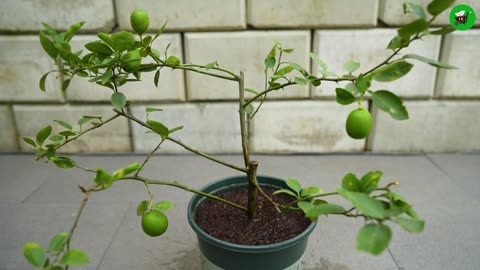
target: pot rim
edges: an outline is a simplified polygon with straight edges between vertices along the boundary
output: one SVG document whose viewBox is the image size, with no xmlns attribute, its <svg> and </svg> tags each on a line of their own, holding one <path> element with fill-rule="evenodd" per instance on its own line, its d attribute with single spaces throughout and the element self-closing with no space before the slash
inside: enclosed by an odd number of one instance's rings
<svg viewBox="0 0 480 270">
<path fill-rule="evenodd" d="M 244 245 L 236 244 L 221 240 L 209 235 L 200 228 L 195 222 L 193 214 L 195 212 L 196 206 L 193 205 L 197 198 L 203 196 L 198 194 L 194 194 L 188 203 L 187 214 L 188 222 L 196 234 L 204 240 L 216 246 L 238 252 L 245 252 L 254 253 L 269 252 L 287 248 L 293 245 L 309 236 L 315 227 L 317 223 L 316 221 L 311 223 L 303 232 L 294 237 L 281 242 L 265 245 Z M 241 175 L 226 177 L 203 186 L 200 190 L 204 191 L 204 190 L 221 182 L 240 177 L 244 178 L 247 176 Z M 268 178 L 277 181 L 284 181 L 284 180 L 276 177 L 261 175 L 257 175 L 257 178 Z M 241 185 L 240 183 L 235 185 Z"/>
</svg>

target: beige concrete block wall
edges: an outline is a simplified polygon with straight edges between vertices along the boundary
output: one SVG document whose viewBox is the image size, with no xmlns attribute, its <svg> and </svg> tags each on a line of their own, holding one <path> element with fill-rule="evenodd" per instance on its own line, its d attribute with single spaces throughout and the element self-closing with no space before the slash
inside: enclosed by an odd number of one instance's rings
<svg viewBox="0 0 480 270">
<path fill-rule="evenodd" d="M 82 19 L 86 24 L 72 42 L 74 50 L 81 50 L 84 44 L 95 39 L 97 31 L 112 32 L 130 29 L 129 16 L 134 7 L 146 9 L 151 17 L 151 31 L 155 32 L 168 20 L 167 30 L 156 43 L 155 48 L 162 52 L 170 42 L 169 53 L 188 63 L 206 64 L 217 60 L 225 68 L 246 73 L 246 87 L 263 90 L 263 66 L 265 57 L 276 40 L 281 41 L 285 48 L 295 48 L 294 52 L 285 56 L 284 60 L 298 63 L 314 74 L 318 70 L 309 57 L 309 51 L 315 52 L 328 64 L 331 71 L 342 74 L 344 61 L 352 59 L 361 62 L 360 71 L 366 71 L 389 55 L 386 47 L 390 39 L 396 34 L 394 26 L 407 23 L 413 17 L 402 14 L 401 1 L 389 0 L 238 0 L 172 1 L 162 0 L 34 1 L 3 0 L 0 4 L 0 152 L 32 151 L 22 140 L 22 136 L 33 136 L 42 127 L 51 124 L 56 132 L 63 129 L 51 120 L 64 120 L 74 124 L 85 115 L 99 115 L 105 118 L 112 114 L 110 102 L 111 90 L 75 77 L 66 93 L 61 92 L 62 77 L 48 76 L 45 93 L 39 90 L 38 82 L 42 74 L 56 67 L 40 46 L 37 35 L 43 21 L 61 30 Z M 323 83 L 320 87 L 296 86 L 272 93 L 250 125 L 250 148 L 256 153 L 395 152 L 461 152 L 480 151 L 478 120 L 480 113 L 480 30 L 478 17 L 475 28 L 467 31 L 458 31 L 445 38 L 430 36 L 412 45 L 405 53 L 415 53 L 458 66 L 459 70 L 439 70 L 411 59 L 415 66 L 411 73 L 395 82 L 387 84 L 375 82 L 372 89 L 388 89 L 403 97 L 411 119 L 399 122 L 376 108 L 368 97 L 363 106 L 371 110 L 375 122 L 372 134 L 367 140 L 352 140 L 344 131 L 346 117 L 355 105 L 343 106 L 335 103 L 335 83 Z M 131 103 L 131 111 L 141 119 L 146 119 L 145 107 L 164 108 L 162 112 L 150 114 L 150 118 L 162 121 L 170 127 L 185 126 L 172 136 L 206 153 L 241 153 L 236 84 L 184 71 L 162 69 L 159 86 L 153 84 L 153 73 L 143 75 L 144 82 L 133 83 L 121 88 Z M 69 145 L 64 152 L 148 152 L 158 143 L 158 135 L 145 134 L 145 129 L 121 118 Z M 165 153 L 185 153 L 184 148 L 167 142 L 160 150 Z M 437 25 L 448 24 L 448 14 L 440 16 Z M 476 10 L 480 10 L 480 1 L 466 0 Z M 430 0 L 417 0 L 425 7 Z"/>
</svg>

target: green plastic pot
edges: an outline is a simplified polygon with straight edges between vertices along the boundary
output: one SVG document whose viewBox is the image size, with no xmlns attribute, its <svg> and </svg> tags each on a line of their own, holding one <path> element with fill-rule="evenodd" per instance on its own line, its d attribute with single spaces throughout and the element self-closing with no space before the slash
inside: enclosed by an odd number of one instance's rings
<svg viewBox="0 0 480 270">
<path fill-rule="evenodd" d="M 202 196 L 195 194 L 192 198 L 189 203 L 187 212 L 189 224 L 197 235 L 199 247 L 202 254 L 203 266 L 203 270 L 217 270 L 221 269 L 234 270 L 299 270 L 303 268 L 303 258 L 307 245 L 308 237 L 315 227 L 317 222 L 314 222 L 303 232 L 295 237 L 282 242 L 268 245 L 251 246 L 234 244 L 220 240 L 209 235 L 199 228 L 195 222 L 194 218 L 195 210 L 206 198 Z M 247 180 L 246 176 L 236 176 L 222 179 L 205 186 L 201 190 L 205 192 L 217 194 L 230 191 L 235 189 L 247 187 Z M 265 176 L 256 176 L 260 184 L 275 186 L 281 188 L 288 188 L 283 180 L 278 178 Z"/>
</svg>

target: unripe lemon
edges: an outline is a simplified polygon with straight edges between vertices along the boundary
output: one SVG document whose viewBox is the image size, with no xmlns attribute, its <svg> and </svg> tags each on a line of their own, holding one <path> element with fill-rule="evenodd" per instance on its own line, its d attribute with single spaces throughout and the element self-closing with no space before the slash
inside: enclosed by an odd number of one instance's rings
<svg viewBox="0 0 480 270">
<path fill-rule="evenodd" d="M 168 227 L 168 220 L 166 216 L 163 212 L 155 209 L 151 211 L 146 213 L 142 216 L 142 221 L 141 223 L 143 231 L 148 235 L 153 237 L 162 235 L 167 229 Z"/>
<path fill-rule="evenodd" d="M 349 136 L 355 139 L 361 139 L 365 138 L 370 134 L 372 126 L 372 117 L 370 113 L 366 110 L 362 108 L 357 108 L 359 109 L 354 110 L 348 115 L 346 123 L 346 130 Z"/>
<path fill-rule="evenodd" d="M 125 71 L 129 72 L 133 72 L 137 71 L 141 64 L 141 55 L 140 50 L 134 50 L 128 52 L 124 55 L 122 57 L 122 67 Z"/>
<path fill-rule="evenodd" d="M 148 14 L 145 10 L 139 9 L 135 9 L 131 14 L 130 19 L 131 25 L 134 31 L 139 34 L 142 34 L 147 31 L 147 30 L 149 26 L 149 18 Z"/>
</svg>

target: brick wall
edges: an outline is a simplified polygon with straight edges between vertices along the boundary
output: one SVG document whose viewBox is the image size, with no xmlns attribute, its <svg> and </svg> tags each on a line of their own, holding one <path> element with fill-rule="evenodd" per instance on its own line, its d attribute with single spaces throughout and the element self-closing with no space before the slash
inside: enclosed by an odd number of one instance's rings
<svg viewBox="0 0 480 270">
<path fill-rule="evenodd" d="M 246 87 L 263 88 L 263 59 L 275 40 L 295 49 L 288 59 L 316 71 L 307 54 L 312 50 L 328 63 L 332 70 L 341 71 L 345 60 L 354 59 L 362 63 L 361 71 L 367 70 L 387 56 L 386 45 L 395 34 L 395 27 L 412 19 L 402 13 L 401 1 L 393 0 L 176 0 L 99 0 L 67 1 L 3 0 L 0 5 L 0 152 L 29 151 L 30 147 L 21 140 L 21 136 L 31 136 L 54 119 L 75 122 L 84 115 L 112 115 L 109 99 L 111 92 L 80 79 L 73 80 L 67 93 L 60 91 L 61 78 L 48 77 L 46 94 L 39 90 L 38 81 L 41 75 L 53 67 L 52 61 L 43 51 L 36 35 L 44 21 L 59 29 L 81 20 L 87 21 L 80 34 L 74 38 L 73 47 L 80 50 L 83 44 L 96 38 L 93 34 L 98 31 L 110 32 L 130 28 L 129 14 L 135 7 L 149 10 L 152 30 L 156 30 L 168 19 L 168 31 L 155 46 L 161 51 L 171 42 L 170 54 L 179 56 L 183 62 L 206 64 L 216 60 L 228 69 L 246 71 Z M 351 140 L 344 131 L 345 118 L 353 107 L 337 105 L 335 101 L 335 84 L 324 83 L 319 87 L 295 86 L 273 94 L 250 125 L 251 147 L 256 152 L 357 152 L 480 151 L 480 145 L 480 46 L 479 18 L 474 29 L 455 33 L 445 38 L 429 37 L 411 46 L 408 51 L 456 65 L 460 70 L 438 70 L 421 63 L 416 63 L 413 71 L 403 78 L 385 87 L 403 97 L 411 118 L 407 121 L 398 121 L 368 105 L 375 120 L 374 129 L 368 140 Z M 238 94 L 234 83 L 182 71 L 162 72 L 159 88 L 154 87 L 152 76 L 143 76 L 145 81 L 125 86 L 123 91 L 131 102 L 134 114 L 144 119 L 146 106 L 163 107 L 165 111 L 152 116 L 171 126 L 186 126 L 175 135 L 184 142 L 207 152 L 218 153 L 240 153 L 241 149 L 236 98 Z M 146 152 L 156 145 L 157 136 L 145 133 L 145 129 L 123 119 L 119 119 L 73 143 L 64 150 L 70 152 Z M 480 17 L 480 3 L 475 0 L 462 1 L 473 7 Z M 182 152 L 178 145 L 167 145 L 162 149 L 167 152 Z M 437 25 L 448 24 L 448 16 L 441 15 Z M 373 89 L 380 89 L 385 86 L 376 82 Z M 429 0 L 417 0 L 425 6 Z"/>
</svg>

